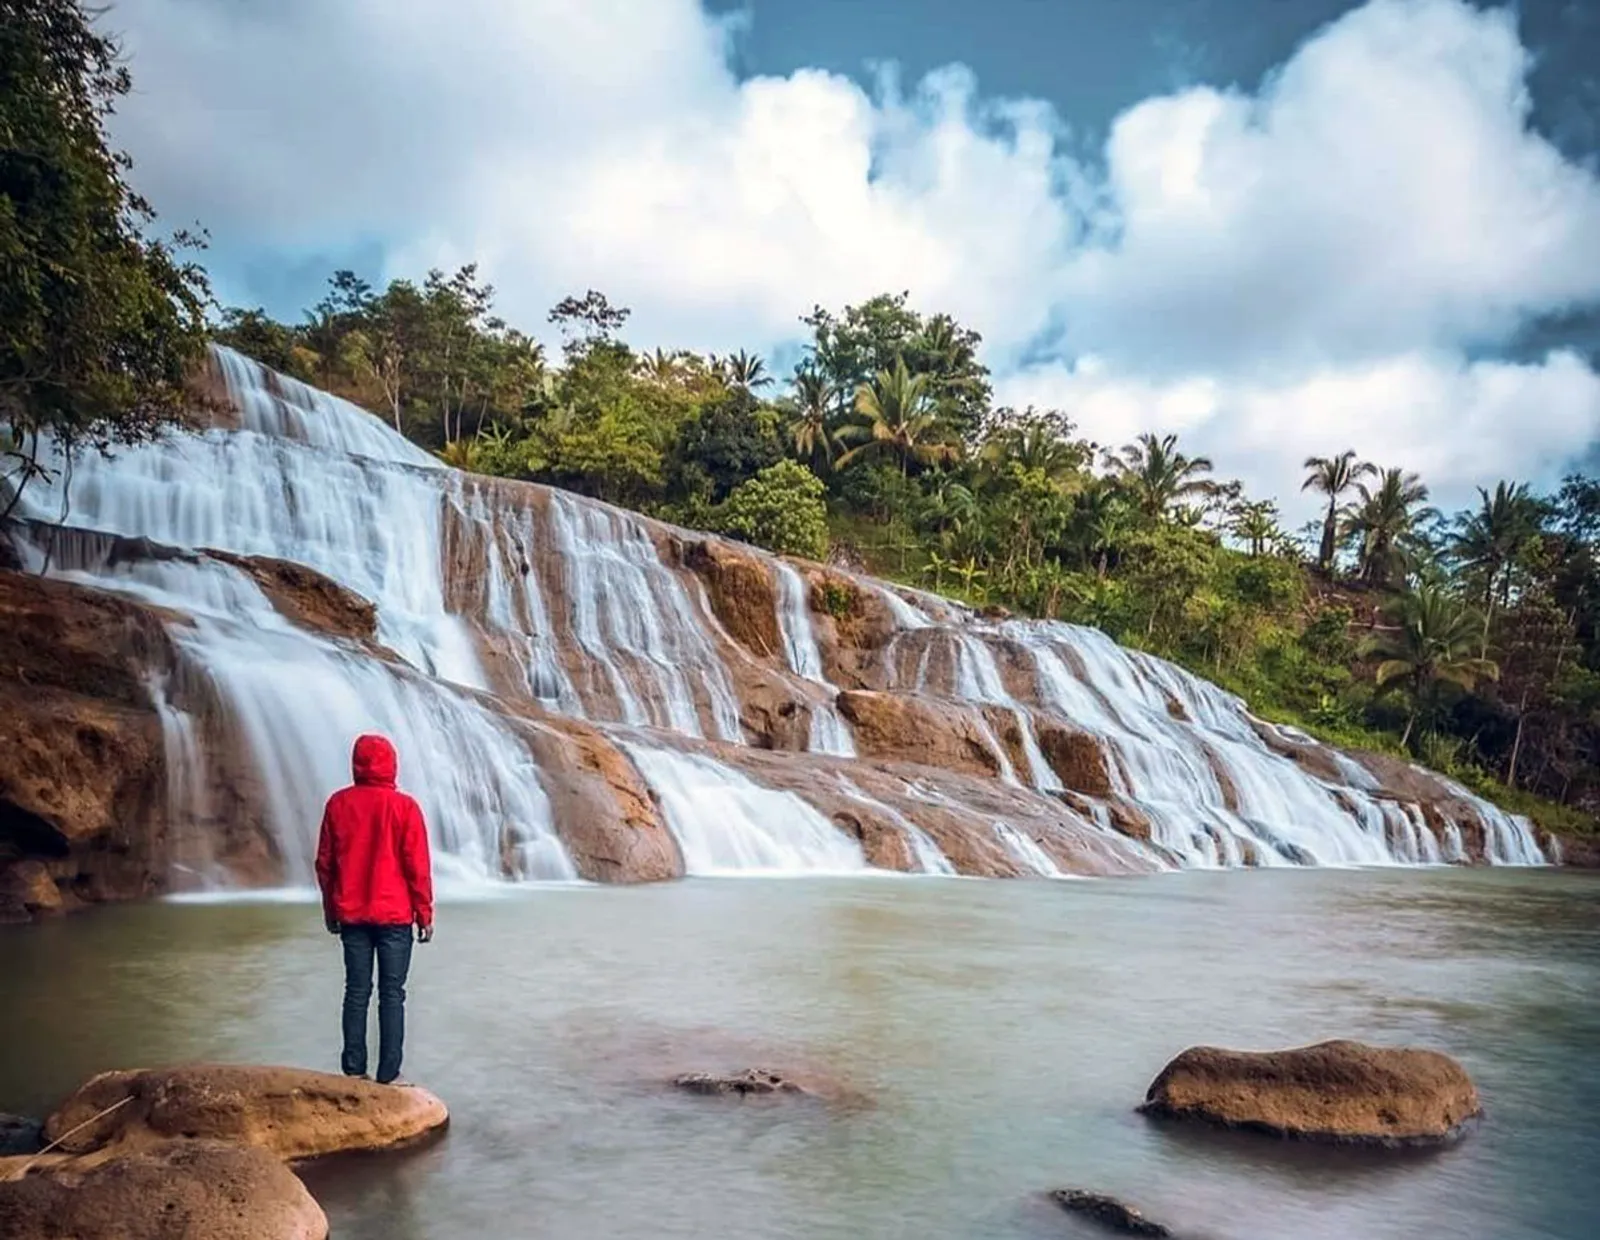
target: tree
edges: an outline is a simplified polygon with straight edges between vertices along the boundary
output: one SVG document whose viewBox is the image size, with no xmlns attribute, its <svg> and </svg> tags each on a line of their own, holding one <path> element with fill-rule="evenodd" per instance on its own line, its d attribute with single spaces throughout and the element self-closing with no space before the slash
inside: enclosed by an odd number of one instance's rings
<svg viewBox="0 0 1600 1240">
<path fill-rule="evenodd" d="M 1460 564 L 1482 578 L 1484 627 L 1482 655 L 1487 655 L 1495 605 L 1509 603 L 1513 570 L 1517 562 L 1542 531 L 1547 507 L 1531 495 L 1526 484 L 1510 484 L 1501 480 L 1492 495 L 1480 486 L 1480 508 L 1459 515 L 1453 551 Z"/>
<path fill-rule="evenodd" d="M 1377 635 L 1367 646 L 1366 653 L 1381 659 L 1374 676 L 1377 687 L 1404 686 L 1412 702 L 1400 744 L 1407 747 L 1420 714 L 1440 685 L 1450 682 L 1469 692 L 1479 680 L 1498 678 L 1499 668 L 1494 662 L 1473 653 L 1482 617 L 1441 588 L 1425 586 L 1400 598 L 1397 630 Z"/>
<path fill-rule="evenodd" d="M 1025 470 L 1037 470 L 1053 482 L 1077 481 L 1091 456 L 1088 445 L 1073 437 L 1074 425 L 1066 415 L 1056 410 L 1041 411 L 1031 406 L 1020 412 L 1010 408 L 998 409 L 985 419 L 977 458 L 994 471 L 1013 465 Z"/>
<path fill-rule="evenodd" d="M 949 315 L 936 314 L 926 320 L 908 306 L 909 293 L 881 294 L 855 306 L 848 306 L 837 316 L 819 306 L 802 320 L 814 331 L 808 363 L 826 378 L 839 396 L 841 416 L 849 413 L 854 394 L 881 372 L 890 371 L 902 361 L 913 375 L 924 375 L 927 398 L 932 410 L 957 437 L 974 433 L 987 412 L 992 391 L 987 368 L 978 361 L 979 334 L 956 323 Z"/>
<path fill-rule="evenodd" d="M 742 349 L 718 362 L 718 372 L 730 386 L 748 391 L 771 384 L 772 380 L 766 369 L 765 360 Z"/>
<path fill-rule="evenodd" d="M 1403 572 L 1407 545 L 1423 522 L 1437 515 L 1435 509 L 1422 507 L 1428 497 L 1428 489 L 1416 474 L 1397 468 L 1383 470 L 1375 487 L 1363 481 L 1356 485 L 1362 501 L 1349 512 L 1345 531 L 1359 540 L 1360 573 L 1364 579 L 1378 585 L 1392 585 Z"/>
<path fill-rule="evenodd" d="M 781 554 L 797 555 L 820 560 L 827 556 L 828 540 L 824 484 L 804 466 L 782 459 L 736 487 L 715 515 L 719 530 Z"/>
<path fill-rule="evenodd" d="M 561 300 L 548 314 L 548 321 L 560 328 L 566 341 L 566 347 L 569 351 L 612 340 L 630 317 L 632 311 L 625 307 L 613 307 L 602 293 L 590 288 L 582 298 L 570 295 Z"/>
<path fill-rule="evenodd" d="M 861 385 L 856 392 L 855 409 L 861 421 L 840 431 L 839 439 L 863 441 L 838 458 L 840 468 L 871 450 L 885 451 L 898 460 L 902 477 L 907 474 L 910 464 L 952 459 L 955 453 L 940 424 L 925 376 L 911 374 L 903 360 L 897 360 L 893 369 L 878 372 L 871 383 Z"/>
<path fill-rule="evenodd" d="M 1355 487 L 1361 479 L 1377 472 L 1373 464 L 1357 461 L 1355 450 L 1347 450 L 1333 457 L 1308 457 L 1303 464 L 1308 473 L 1300 490 L 1317 490 L 1328 497 L 1328 509 L 1323 523 L 1317 562 L 1318 568 L 1325 576 L 1331 574 L 1337 545 L 1339 502 L 1341 497 Z"/>
<path fill-rule="evenodd" d="M 1149 519 L 1161 519 L 1172 505 L 1189 498 L 1208 496 L 1216 484 L 1204 476 L 1213 470 L 1212 462 L 1206 457 L 1191 458 L 1177 450 L 1177 437 L 1171 434 L 1160 438 L 1148 432 L 1116 454 L 1108 454 L 1108 461 L 1121 485 L 1126 489 L 1138 510 Z"/>
<path fill-rule="evenodd" d="M 717 389 L 720 394 L 700 405 L 694 414 L 681 425 L 673 454 L 677 480 L 681 491 L 692 493 L 709 487 L 711 499 L 721 501 L 736 486 L 778 460 L 783 452 L 774 411 L 758 402 L 747 387 L 738 386 L 728 389 Z"/>
<path fill-rule="evenodd" d="M 38 462 L 42 437 L 49 436 L 69 455 L 82 443 L 99 448 L 151 438 L 190 403 L 185 381 L 203 354 L 209 289 L 201 267 L 179 256 L 199 240 L 181 232 L 167 242 L 144 235 L 155 213 L 125 182 L 130 159 L 108 148 L 104 125 L 119 98 L 131 91 L 131 77 L 113 40 L 94 29 L 92 12 L 75 0 L 0 0 L 0 355 L 0 425 L 7 427 L 0 458 L 11 493 L 0 515 L 10 513 L 30 479 L 45 474 Z"/>
<path fill-rule="evenodd" d="M 1262 556 L 1270 545 L 1281 539 L 1282 533 L 1278 525 L 1278 515 L 1276 505 L 1270 501 L 1257 501 L 1240 504 L 1235 508 L 1231 527 L 1234 534 L 1246 543 L 1252 557 Z"/>
<path fill-rule="evenodd" d="M 827 378 L 810 367 L 802 366 L 795 374 L 793 394 L 789 401 L 791 416 L 788 426 L 788 434 L 796 456 L 820 472 L 830 469 L 838 451 L 838 442 L 832 426 L 833 410 L 836 394 Z"/>
</svg>

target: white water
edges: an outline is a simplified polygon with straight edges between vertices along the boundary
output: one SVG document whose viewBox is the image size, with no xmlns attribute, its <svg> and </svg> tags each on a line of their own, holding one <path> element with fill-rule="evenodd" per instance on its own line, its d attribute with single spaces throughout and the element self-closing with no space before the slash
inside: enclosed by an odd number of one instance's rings
<svg viewBox="0 0 1600 1240">
<path fill-rule="evenodd" d="M 681 850 L 686 871 L 689 875 L 847 873 L 866 868 L 860 847 L 807 802 L 792 793 L 766 788 L 710 757 L 628 743 L 624 747 L 637 768 L 661 798 L 662 812 Z"/>
<path fill-rule="evenodd" d="M 846 777 L 840 776 L 839 783 L 848 796 L 889 819 L 906 835 L 913 859 L 917 864 L 919 872 L 932 875 L 955 876 L 958 872 L 932 838 L 919 826 L 902 812 L 886 802 L 871 796 Z"/>
<path fill-rule="evenodd" d="M 558 493 L 551 497 L 551 526 L 567 572 L 564 594 L 571 606 L 573 630 L 584 650 L 604 666 L 623 709 L 623 722 L 654 725 L 693 736 L 704 736 L 692 685 L 697 680 L 709 699 L 717 738 L 737 742 L 742 740 L 737 699 L 725 668 L 681 582 L 661 561 L 643 523 L 627 514 Z"/>
<path fill-rule="evenodd" d="M 807 749 L 814 752 L 850 757 L 857 755 L 854 741 L 848 725 L 839 714 L 833 701 L 838 689 L 827 679 L 811 619 L 805 586 L 798 572 L 783 560 L 774 560 L 773 565 L 778 586 L 778 621 L 788 667 L 797 675 L 829 690 L 828 700 L 812 702 Z"/>
<path fill-rule="evenodd" d="M 1033 839 L 1005 823 L 996 821 L 994 825 L 995 834 L 1009 853 L 1026 869 L 1043 877 L 1058 878 L 1065 877 L 1059 867 Z"/>
<path fill-rule="evenodd" d="M 402 780 L 429 812 L 442 872 L 477 879 L 504 875 L 565 879 L 573 875 L 527 746 L 490 710 L 445 682 L 525 696 L 561 713 L 741 742 L 740 706 L 709 608 L 660 557 L 647 524 L 629 514 L 557 492 L 544 507 L 457 475 L 356 407 L 218 349 L 214 358 L 240 414 L 240 429 L 219 428 L 75 462 L 69 506 L 59 485 L 30 487 L 22 515 L 179 547 L 275 557 L 308 565 L 377 604 L 377 638 L 416 670 L 385 663 L 353 645 L 312 636 L 286 624 L 247 575 L 212 560 L 153 559 L 114 564 L 62 534 L 51 551 L 51 571 L 146 598 L 196 618 L 172 633 L 185 658 L 172 682 L 151 685 L 166 740 L 172 818 L 196 825 L 210 821 L 211 761 L 190 710 L 195 699 L 218 703 L 269 793 L 267 811 L 291 881 L 305 881 L 322 797 L 345 781 L 349 742 L 359 730 L 385 730 L 401 746 Z M 1163 661 L 1122 649 L 1096 630 L 1027 621 L 988 626 L 956 606 L 866 583 L 883 597 L 899 629 L 882 656 L 892 685 L 901 641 L 921 643 L 916 687 L 926 692 L 931 651 L 949 652 L 951 683 L 936 688 L 1015 717 L 1032 788 L 1053 793 L 1061 783 L 1039 750 L 1033 721 L 1050 714 L 1100 738 L 1115 791 L 1146 813 L 1163 856 L 1183 865 L 1436 863 L 1464 857 L 1463 824 L 1447 823 L 1439 840 L 1416 809 L 1376 795 L 1377 781 L 1358 764 L 1329 750 L 1342 782 L 1328 785 L 1267 747 L 1237 699 Z M 860 868 L 860 849 L 799 797 L 766 789 L 712 760 L 646 746 L 642 763 L 696 872 L 813 872 Z M 810 749 L 850 757 L 856 745 L 834 706 L 799 574 L 774 559 L 785 660 L 810 711 Z M 1511 865 L 1542 862 L 1528 825 L 1459 790 L 1484 825 L 1488 860 Z M 1025 646 L 1035 672 L 1024 702 L 1007 691 L 991 641 Z M 950 866 L 931 840 L 907 822 L 918 864 L 931 873 Z M 981 710 L 975 713 L 1006 782 L 1022 782 Z M 514 665 L 514 683 L 491 683 L 480 646 Z M 196 885 L 217 881 L 207 857 L 180 860 Z M 1020 863 L 1031 839 L 999 837 Z"/>
</svg>

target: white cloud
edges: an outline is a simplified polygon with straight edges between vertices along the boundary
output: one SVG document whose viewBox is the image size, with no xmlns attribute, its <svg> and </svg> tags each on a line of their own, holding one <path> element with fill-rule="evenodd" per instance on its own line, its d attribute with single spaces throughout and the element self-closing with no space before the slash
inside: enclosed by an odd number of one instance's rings
<svg viewBox="0 0 1600 1240">
<path fill-rule="evenodd" d="M 223 6 L 203 0 L 123 0 L 114 17 L 127 34 L 139 91 L 119 121 L 142 185 L 170 219 L 202 218 L 226 249 L 382 243 L 392 275 L 478 258 L 499 287 L 507 316 L 534 327 L 561 294 L 593 285 L 634 308 L 637 340 L 718 348 L 792 343 L 806 309 L 907 287 L 921 306 L 946 309 L 983 330 L 1005 395 L 1064 404 L 1092 434 L 1115 440 L 1144 429 L 1181 429 L 1226 470 L 1293 500 L 1283 470 L 1309 451 L 1357 450 L 1423 470 L 1447 496 L 1507 472 L 1547 473 L 1600 433 L 1600 381 L 1570 354 L 1527 365 L 1465 360 L 1537 314 L 1600 299 L 1600 183 L 1527 128 L 1526 56 L 1510 17 L 1452 0 L 1373 0 L 1310 39 L 1253 95 L 1200 88 L 1142 102 L 1119 117 L 1097 164 L 1068 155 L 1059 117 L 1045 104 L 984 98 L 968 71 L 948 67 L 905 91 L 887 74 L 869 90 L 821 70 L 739 82 L 728 68 L 727 31 L 690 0 L 342 0 Z"/>
</svg>

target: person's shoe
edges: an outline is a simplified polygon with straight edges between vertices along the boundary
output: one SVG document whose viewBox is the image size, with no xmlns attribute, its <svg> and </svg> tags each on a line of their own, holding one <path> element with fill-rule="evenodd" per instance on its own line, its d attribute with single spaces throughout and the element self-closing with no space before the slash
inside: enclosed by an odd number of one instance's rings
<svg viewBox="0 0 1600 1240">
<path fill-rule="evenodd" d="M 349 1078 L 354 1079 L 368 1081 L 372 1079 L 369 1073 L 352 1073 L 346 1072 L 342 1074 Z"/>
<path fill-rule="evenodd" d="M 402 1077 L 398 1076 L 387 1081 L 381 1081 L 376 1082 L 382 1085 L 388 1085 L 396 1087 L 412 1087 L 412 1083 Z"/>
</svg>

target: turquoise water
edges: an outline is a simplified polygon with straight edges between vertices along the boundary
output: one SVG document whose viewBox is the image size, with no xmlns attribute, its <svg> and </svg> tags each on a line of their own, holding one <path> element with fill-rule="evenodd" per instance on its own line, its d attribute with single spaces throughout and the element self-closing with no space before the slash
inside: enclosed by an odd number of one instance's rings
<svg viewBox="0 0 1600 1240">
<path fill-rule="evenodd" d="M 442 1143 L 404 1155 L 338 1161 L 306 1172 L 340 1239 L 454 1237 L 1067 1237 L 1096 1235 L 1039 1200 L 1044 1189 L 1076 1185 L 1122 1195 L 1185 1234 L 1216 1240 L 1589 1239 L 1600 1232 L 1600 883 L 1585 875 L 1525 871 L 1184 873 L 1140 880 L 1046 883 L 909 880 L 692 881 L 641 889 L 538 889 L 441 909 L 438 941 L 415 952 L 406 1074 L 447 1099 L 454 1121 Z M 0 1110 L 40 1112 L 95 1070 L 201 1058 L 336 1066 L 339 956 L 313 904 L 132 906 L 0 934 L 0 1004 L 9 1026 L 0 1065 Z M 1382 1157 L 1154 1126 L 1132 1112 L 1152 1076 L 1187 1044 L 1279 1047 L 1337 1036 L 1438 1047 L 1461 1058 L 1481 1086 L 1488 1118 L 1463 1144 L 1437 1154 Z M 832 1075 L 866 1101 L 831 1106 L 746 1104 L 676 1096 L 661 1083 L 679 1070 L 788 1065 Z"/>
</svg>

